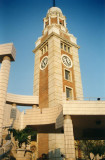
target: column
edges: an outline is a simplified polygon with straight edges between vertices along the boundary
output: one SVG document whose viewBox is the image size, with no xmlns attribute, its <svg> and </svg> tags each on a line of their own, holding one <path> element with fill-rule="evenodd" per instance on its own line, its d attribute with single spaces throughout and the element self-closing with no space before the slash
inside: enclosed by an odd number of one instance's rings
<svg viewBox="0 0 105 160">
<path fill-rule="evenodd" d="M 66 20 L 64 18 L 64 25 L 66 28 Z"/>
<path fill-rule="evenodd" d="M 49 15 L 49 25 L 51 25 L 51 17 Z"/>
<path fill-rule="evenodd" d="M 44 20 L 44 30 L 45 28 L 45 18 Z"/>
<path fill-rule="evenodd" d="M 74 139 L 73 130 L 73 126 L 72 121 L 70 115 L 66 115 L 64 118 L 64 138 L 65 152 L 65 156 L 66 160 L 75 160 L 75 148 Z"/>
<path fill-rule="evenodd" d="M 33 105 L 32 107 L 33 109 L 39 107 L 37 105 Z"/>
<path fill-rule="evenodd" d="M 17 106 L 14 102 L 12 105 L 12 108 L 16 109 L 16 105 Z"/>
<path fill-rule="evenodd" d="M 6 96 L 7 92 L 8 83 L 10 68 L 10 58 L 7 56 L 5 56 L 2 61 L 0 73 L 0 144 L 1 146 L 2 136 L 2 130 L 3 120 L 4 108 L 6 100 Z"/>
<path fill-rule="evenodd" d="M 57 14 L 57 24 L 59 24 L 59 14 Z"/>
</svg>

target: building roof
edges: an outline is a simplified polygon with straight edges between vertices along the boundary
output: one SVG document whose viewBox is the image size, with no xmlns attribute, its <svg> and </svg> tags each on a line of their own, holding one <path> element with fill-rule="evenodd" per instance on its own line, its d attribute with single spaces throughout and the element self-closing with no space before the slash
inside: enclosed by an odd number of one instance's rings
<svg viewBox="0 0 105 160">
<path fill-rule="evenodd" d="M 47 14 L 51 13 L 52 12 L 57 12 L 62 14 L 62 12 L 60 8 L 56 7 L 52 7 L 48 10 Z"/>
</svg>

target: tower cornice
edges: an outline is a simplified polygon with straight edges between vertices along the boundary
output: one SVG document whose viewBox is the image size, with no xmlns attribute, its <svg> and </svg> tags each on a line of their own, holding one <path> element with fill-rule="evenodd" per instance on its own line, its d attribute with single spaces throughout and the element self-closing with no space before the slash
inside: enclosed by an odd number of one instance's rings
<svg viewBox="0 0 105 160">
<path fill-rule="evenodd" d="M 70 45 L 70 46 L 74 46 L 79 49 L 81 47 L 76 44 L 70 41 L 63 37 L 60 36 L 62 35 L 59 35 L 54 32 L 53 32 L 46 37 L 48 38 L 44 38 L 46 39 L 36 47 L 32 52 L 35 53 L 38 49 L 43 47 L 47 42 L 50 37 L 55 36 L 59 38 L 64 42 Z"/>
</svg>

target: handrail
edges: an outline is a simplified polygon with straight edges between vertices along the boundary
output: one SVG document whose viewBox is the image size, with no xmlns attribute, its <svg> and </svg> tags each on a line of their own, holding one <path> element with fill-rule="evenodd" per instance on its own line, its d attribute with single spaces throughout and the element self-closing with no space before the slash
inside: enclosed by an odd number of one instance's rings
<svg viewBox="0 0 105 160">
<path fill-rule="evenodd" d="M 6 142 L 7 143 L 3 145 L 0 149 L 0 157 L 3 157 L 6 153 L 10 151 L 12 147 L 12 143 L 11 140 L 9 140 Z"/>
<path fill-rule="evenodd" d="M 76 98 L 72 97 L 72 98 L 65 99 L 69 101 L 75 101 L 73 100 L 78 101 L 105 101 L 105 97 L 74 97 Z"/>
</svg>

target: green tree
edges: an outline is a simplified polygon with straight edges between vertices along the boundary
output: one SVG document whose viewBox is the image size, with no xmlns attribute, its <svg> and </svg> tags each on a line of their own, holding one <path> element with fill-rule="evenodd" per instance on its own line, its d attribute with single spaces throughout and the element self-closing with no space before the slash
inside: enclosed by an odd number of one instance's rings
<svg viewBox="0 0 105 160">
<path fill-rule="evenodd" d="M 30 143 L 31 139 L 30 140 L 29 136 L 36 136 L 37 134 L 37 132 L 32 130 L 33 129 L 29 127 L 25 127 L 25 128 L 21 130 L 11 129 L 10 128 L 10 132 L 12 132 L 14 137 L 16 138 L 14 139 L 18 141 L 19 148 L 21 148 L 22 144 L 25 143 L 25 146 Z"/>
<path fill-rule="evenodd" d="M 80 140 L 80 144 L 79 142 L 80 146 L 80 148 L 84 155 L 84 156 L 86 160 L 86 156 L 89 160 L 90 158 L 90 153 L 93 153 L 95 157 L 98 153 L 101 157 L 101 155 L 104 155 L 105 151 L 105 141 L 103 140 Z"/>
<path fill-rule="evenodd" d="M 92 140 L 92 145 L 91 152 L 96 156 L 98 153 L 101 157 L 101 155 L 104 155 L 105 151 L 105 141 L 101 140 L 94 140 L 93 142 Z"/>
</svg>

